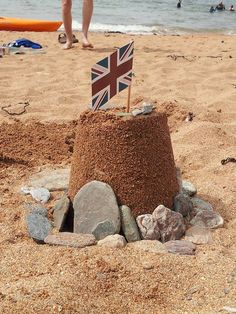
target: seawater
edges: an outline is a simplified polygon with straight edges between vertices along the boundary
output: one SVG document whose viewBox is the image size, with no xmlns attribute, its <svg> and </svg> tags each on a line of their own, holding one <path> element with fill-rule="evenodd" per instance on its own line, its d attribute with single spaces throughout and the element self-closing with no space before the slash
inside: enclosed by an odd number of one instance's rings
<svg viewBox="0 0 236 314">
<path fill-rule="evenodd" d="M 230 12 L 228 11 L 209 13 L 209 9 L 211 5 L 216 6 L 219 1 L 211 0 L 183 0 L 181 9 L 176 8 L 177 1 L 173 0 L 94 0 L 94 13 L 90 29 L 93 31 L 107 31 L 148 34 L 150 33 L 165 34 L 182 34 L 200 32 L 215 32 L 227 34 L 236 34 L 236 12 Z M 61 0 L 0 0 L 0 11 L 1 16 L 6 16 L 26 18 L 56 20 L 61 20 Z M 81 30 L 81 14 L 82 0 L 73 0 L 73 30 Z M 232 3 L 236 6 L 236 1 L 226 0 L 224 2 L 227 10 Z"/>
</svg>

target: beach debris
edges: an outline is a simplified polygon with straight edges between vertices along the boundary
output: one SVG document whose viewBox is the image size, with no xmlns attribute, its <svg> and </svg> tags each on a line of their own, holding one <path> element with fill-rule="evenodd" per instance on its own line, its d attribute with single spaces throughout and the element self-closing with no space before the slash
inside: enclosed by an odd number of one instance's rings
<svg viewBox="0 0 236 314">
<path fill-rule="evenodd" d="M 132 242 L 139 241 L 140 239 L 139 229 L 138 228 L 134 217 L 132 214 L 131 210 L 128 206 L 124 205 L 120 207 L 121 221 L 121 229 L 127 241 L 128 242 Z"/>
<path fill-rule="evenodd" d="M 145 215 L 140 215 L 136 217 L 137 224 L 139 228 L 142 239 L 149 240 L 159 240 L 160 238 L 160 232 L 158 224 L 158 221 L 153 218 L 152 214 L 143 214 Z"/>
<path fill-rule="evenodd" d="M 163 205 L 159 205 L 153 212 L 152 215 L 155 221 L 156 219 L 157 221 L 161 236 L 161 240 L 162 242 L 166 242 L 170 240 L 177 240 L 181 238 L 184 234 L 186 229 L 184 222 L 183 216 L 179 213 L 171 210 Z"/>
<path fill-rule="evenodd" d="M 50 192 L 45 188 L 36 188 L 25 186 L 21 188 L 21 192 L 26 195 L 29 194 L 37 201 L 44 203 L 46 203 L 50 198 Z"/>
<path fill-rule="evenodd" d="M 183 240 L 172 240 L 170 241 L 169 241 L 164 244 L 169 253 L 172 253 L 182 255 L 195 255 L 196 247 L 197 246 L 189 241 Z"/>
<path fill-rule="evenodd" d="M 113 248 L 121 248 L 125 247 L 127 243 L 124 237 L 124 236 L 117 234 L 113 235 L 110 235 L 101 240 L 98 241 L 97 245 L 99 246 L 103 246 Z"/>
<path fill-rule="evenodd" d="M 30 102 L 28 101 L 24 101 L 26 102 L 20 102 L 16 104 L 12 105 L 2 106 L 1 109 L 5 112 L 10 115 L 21 115 L 26 112 L 26 108 L 30 105 Z M 6 108 L 9 108 L 15 110 L 11 107 L 19 107 L 19 108 L 17 112 L 15 111 L 10 111 Z"/>
<path fill-rule="evenodd" d="M 45 217 L 40 214 L 32 213 L 30 213 L 27 217 L 27 227 L 30 237 L 33 238 L 36 242 L 43 243 L 47 235 L 51 232 L 52 228 L 52 226 L 49 220 Z"/>
<path fill-rule="evenodd" d="M 54 226 L 60 231 L 62 231 L 64 226 L 69 209 L 70 205 L 70 201 L 68 197 L 65 194 L 55 205 L 53 208 L 53 210 Z"/>
<path fill-rule="evenodd" d="M 227 157 L 226 159 L 221 160 L 221 164 L 224 165 L 230 162 L 232 162 L 236 163 L 236 158 L 231 157 Z"/>
<path fill-rule="evenodd" d="M 150 114 L 153 110 L 155 107 L 151 104 L 144 102 L 141 107 L 133 109 L 131 112 L 133 116 L 136 116 L 142 114 L 147 115 L 145 114 Z"/>
<path fill-rule="evenodd" d="M 197 190 L 195 186 L 190 182 L 185 180 L 182 180 L 182 185 L 183 193 L 184 193 L 190 196 L 194 196 L 197 192 Z"/>
<path fill-rule="evenodd" d="M 192 121 L 195 116 L 194 113 L 190 112 L 187 114 L 187 117 L 185 119 L 186 122 L 188 122 Z"/>
<path fill-rule="evenodd" d="M 195 244 L 211 244 L 213 241 L 211 232 L 209 228 L 202 227 L 198 226 L 192 226 L 194 227 L 190 227 L 186 232 L 185 236 L 185 240 L 187 240 Z"/>
<path fill-rule="evenodd" d="M 174 211 L 178 212 L 183 215 L 183 217 L 191 216 L 191 215 L 193 211 L 193 205 L 190 198 L 187 194 L 181 193 L 179 194 L 177 194 L 174 199 Z"/>
<path fill-rule="evenodd" d="M 196 56 L 189 56 L 189 57 L 182 55 L 177 55 L 173 54 L 171 55 L 167 55 L 167 57 L 173 59 L 175 61 L 179 58 L 185 59 L 186 60 L 190 62 L 194 61 L 196 58 Z"/>
<path fill-rule="evenodd" d="M 60 232 L 62 233 L 54 234 L 50 234 L 45 237 L 44 241 L 46 244 L 55 245 L 66 246 L 78 248 L 82 248 L 96 244 L 96 240 L 93 234 L 81 234 L 66 232 Z"/>
<path fill-rule="evenodd" d="M 77 193 L 74 198 L 73 204 L 74 214 L 74 233 L 93 233 L 98 241 L 104 238 L 109 235 L 119 233 L 120 229 L 120 213 L 115 194 L 112 189 L 108 184 L 98 181 L 91 181 L 83 186 Z"/>
<path fill-rule="evenodd" d="M 215 212 L 211 211 L 205 211 L 207 210 L 197 213 L 197 214 L 190 222 L 191 225 L 203 227 L 213 229 L 215 229 L 223 226 L 224 222 L 224 220 L 221 216 L 221 215 Z"/>
<path fill-rule="evenodd" d="M 138 241 L 130 243 L 127 244 L 127 247 L 129 247 L 133 249 L 140 250 L 140 251 L 156 253 L 163 254 L 167 253 L 167 250 L 164 244 L 157 240 L 140 240 L 142 241 Z"/>
<path fill-rule="evenodd" d="M 32 175 L 29 179 L 28 185 L 32 187 L 42 187 L 46 188 L 50 191 L 66 191 L 68 188 L 69 182 L 70 168 L 68 167 L 69 168 L 53 169 L 45 169 L 41 171 L 38 173 Z"/>
</svg>

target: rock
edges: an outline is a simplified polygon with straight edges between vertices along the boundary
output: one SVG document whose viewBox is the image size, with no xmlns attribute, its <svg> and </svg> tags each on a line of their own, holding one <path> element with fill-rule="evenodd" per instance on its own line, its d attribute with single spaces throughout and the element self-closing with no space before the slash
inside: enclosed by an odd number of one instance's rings
<svg viewBox="0 0 236 314">
<path fill-rule="evenodd" d="M 194 227 L 190 227 L 186 232 L 185 237 L 186 240 L 196 244 L 211 244 L 213 241 L 211 231 L 207 228 L 196 226 L 192 226 Z"/>
<path fill-rule="evenodd" d="M 185 180 L 182 180 L 182 185 L 183 193 L 185 193 L 190 196 L 194 196 L 197 192 L 197 190 L 195 186 L 190 182 Z"/>
<path fill-rule="evenodd" d="M 93 233 L 98 241 L 104 238 L 109 235 L 119 233 L 120 229 L 120 215 L 119 208 L 117 204 L 116 197 L 112 189 L 108 184 L 98 181 L 91 181 L 83 186 L 75 196 L 73 204 L 74 212 L 74 233 Z"/>
<path fill-rule="evenodd" d="M 188 216 L 187 217 L 191 216 L 193 209 L 193 205 L 189 196 L 185 194 L 179 194 L 175 196 L 174 201 L 174 209 L 175 211 L 180 213 L 184 217 Z"/>
<path fill-rule="evenodd" d="M 143 110 L 139 108 L 135 108 L 137 109 L 132 110 L 132 112 L 131 112 L 133 116 L 136 116 L 142 114 Z"/>
<path fill-rule="evenodd" d="M 121 229 L 127 241 L 128 242 L 132 242 L 139 241 L 140 239 L 139 229 L 138 228 L 134 217 L 129 207 L 124 205 L 120 207 L 121 219 Z"/>
<path fill-rule="evenodd" d="M 141 235 L 142 238 L 146 240 L 156 240 L 160 239 L 160 232 L 159 228 L 158 223 L 153 217 L 151 214 L 143 214 L 145 215 L 140 215 L 136 218 L 137 224 L 139 228 Z"/>
<path fill-rule="evenodd" d="M 46 203 L 50 198 L 50 193 L 47 189 L 43 188 L 31 188 L 30 191 L 31 196 L 37 201 L 44 203 Z"/>
<path fill-rule="evenodd" d="M 125 239 L 122 235 L 116 234 L 114 235 L 110 235 L 99 241 L 98 241 L 97 245 L 99 246 L 103 246 L 113 248 L 124 248 L 127 243 Z"/>
<path fill-rule="evenodd" d="M 32 213 L 27 216 L 27 226 L 30 237 L 34 239 L 37 243 L 38 242 L 42 243 L 46 237 L 51 231 L 52 230 L 52 226 L 48 219 L 47 218 L 42 216 L 42 215 Z"/>
<path fill-rule="evenodd" d="M 218 228 L 223 226 L 224 222 L 223 218 L 217 213 L 212 211 L 208 211 L 204 210 L 206 211 L 199 212 L 190 222 L 191 225 L 203 227 L 213 229 Z"/>
<path fill-rule="evenodd" d="M 157 221 L 161 236 L 161 241 L 164 242 L 171 240 L 177 240 L 181 238 L 184 235 L 186 227 L 185 226 L 183 217 L 180 213 L 172 211 L 164 206 L 163 205 L 159 205 L 154 211 L 152 215 L 155 221 L 156 220 Z"/>
<path fill-rule="evenodd" d="M 29 180 L 29 185 L 33 187 L 42 187 L 46 188 L 50 191 L 55 191 L 66 190 L 68 189 L 70 170 L 70 168 L 65 168 L 61 169 L 56 169 L 50 170 L 52 169 L 46 169 L 42 171 L 31 176 Z"/>
<path fill-rule="evenodd" d="M 158 253 L 162 254 L 167 253 L 167 250 L 164 245 L 160 241 L 156 240 L 140 240 L 142 241 L 137 241 L 132 243 L 128 243 L 128 247 L 143 251 L 147 252 Z"/>
<path fill-rule="evenodd" d="M 78 234 L 66 232 L 62 232 L 57 234 L 49 235 L 44 239 L 44 242 L 51 245 L 55 245 L 68 246 L 78 248 L 82 248 L 88 246 L 90 246 L 96 244 L 96 240 L 93 234 Z"/>
<path fill-rule="evenodd" d="M 180 194 L 183 193 L 182 178 L 181 169 L 178 167 L 176 167 L 176 174 L 179 187 L 179 192 Z"/>
<path fill-rule="evenodd" d="M 57 202 L 53 208 L 53 212 L 54 224 L 56 228 L 60 231 L 63 230 L 64 225 L 70 205 L 70 201 L 68 197 L 65 195 Z"/>
<path fill-rule="evenodd" d="M 48 212 L 47 208 L 46 208 L 39 204 L 31 204 L 29 203 L 25 205 L 27 209 L 29 209 L 31 213 L 42 215 L 42 216 L 47 217 Z"/>
<path fill-rule="evenodd" d="M 197 213 L 201 211 L 213 211 L 213 209 L 212 205 L 208 202 L 205 201 L 198 197 L 192 197 L 191 200 L 194 208 L 194 212 Z"/>
<path fill-rule="evenodd" d="M 142 106 L 142 114 L 146 115 L 144 114 L 150 114 L 152 112 L 153 108 L 154 108 L 152 104 L 146 103 L 144 102 Z"/>
<path fill-rule="evenodd" d="M 194 255 L 195 253 L 196 247 L 197 246 L 192 243 L 188 241 L 184 240 L 172 240 L 165 243 L 165 246 L 168 251 L 168 252 L 176 254 L 185 255 Z"/>
</svg>

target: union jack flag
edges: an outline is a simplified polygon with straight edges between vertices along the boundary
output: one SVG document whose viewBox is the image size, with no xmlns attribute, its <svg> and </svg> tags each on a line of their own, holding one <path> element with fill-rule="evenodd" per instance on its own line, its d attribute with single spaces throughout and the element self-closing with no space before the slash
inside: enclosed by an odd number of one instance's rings
<svg viewBox="0 0 236 314">
<path fill-rule="evenodd" d="M 134 53 L 134 43 L 133 41 L 128 44 L 120 48 L 109 56 L 103 59 L 94 65 L 91 70 L 92 88 L 92 107 L 94 111 L 98 109 L 102 106 L 118 93 L 126 88 L 131 85 L 132 79 L 133 51 Z"/>
</svg>

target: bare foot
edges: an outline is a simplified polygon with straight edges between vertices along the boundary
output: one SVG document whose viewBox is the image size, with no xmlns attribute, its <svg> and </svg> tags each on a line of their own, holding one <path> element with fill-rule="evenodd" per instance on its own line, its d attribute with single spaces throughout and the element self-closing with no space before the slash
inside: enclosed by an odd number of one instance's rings
<svg viewBox="0 0 236 314">
<path fill-rule="evenodd" d="M 62 49 L 65 50 L 67 50 L 73 48 L 72 42 L 66 42 L 65 45 L 63 45 Z"/>
<path fill-rule="evenodd" d="M 87 39 L 83 39 L 82 44 L 82 48 L 85 49 L 93 49 L 94 47 Z"/>
<path fill-rule="evenodd" d="M 87 44 L 83 43 L 82 45 L 83 49 L 93 49 L 94 48 L 92 44 L 90 43 L 85 43 Z"/>
</svg>

